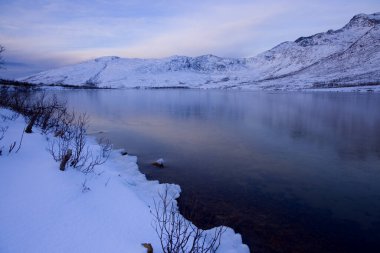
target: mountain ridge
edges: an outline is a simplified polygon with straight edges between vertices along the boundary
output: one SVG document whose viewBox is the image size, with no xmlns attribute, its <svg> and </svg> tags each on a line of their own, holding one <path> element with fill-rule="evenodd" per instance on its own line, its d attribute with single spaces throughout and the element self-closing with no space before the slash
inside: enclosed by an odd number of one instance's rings
<svg viewBox="0 0 380 253">
<path fill-rule="evenodd" d="M 195 57 L 181 56 L 177 55 L 159 59 L 122 58 L 115 56 L 106 56 L 76 64 L 35 74 L 19 80 L 39 84 L 47 84 L 92 85 L 102 87 L 130 88 L 147 87 L 165 87 L 216 88 L 261 89 L 296 89 L 323 88 L 322 82 L 329 88 L 332 82 L 334 87 L 355 86 L 378 83 L 380 86 L 380 12 L 372 14 L 357 14 L 342 28 L 299 38 L 293 41 L 284 42 L 256 56 L 247 58 L 224 58 L 210 54 Z"/>
</svg>

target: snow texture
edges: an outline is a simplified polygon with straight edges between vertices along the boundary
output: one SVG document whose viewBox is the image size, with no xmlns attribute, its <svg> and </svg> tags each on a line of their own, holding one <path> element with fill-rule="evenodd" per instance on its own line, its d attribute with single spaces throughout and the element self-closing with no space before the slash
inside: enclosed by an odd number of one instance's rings
<svg viewBox="0 0 380 253">
<path fill-rule="evenodd" d="M 19 142 L 26 122 L 20 117 L 14 121 L 10 120 L 0 121 L 1 127 L 8 126 L 5 136 L 0 142 L 0 147 L 5 147 L 3 153 L 0 157 L 0 253 L 36 253 L 47 252 L 51 253 L 66 252 L 77 253 L 90 252 L 124 252 L 145 253 L 146 249 L 142 247 L 141 243 L 152 243 L 155 252 L 161 252 L 158 239 L 152 227 L 153 218 L 149 208 L 158 196 L 158 192 L 163 190 L 165 186 L 157 181 L 149 181 L 139 171 L 136 163 L 137 158 L 129 155 L 123 156 L 116 150 L 112 152 L 108 161 L 97 168 L 95 172 L 87 175 L 73 169 L 67 169 L 64 173 L 58 169 L 59 164 L 54 161 L 46 149 L 48 145 L 47 136 L 37 133 L 24 135 L 21 149 L 8 155 L 7 148 L 14 141 Z M 228 229 L 222 238 L 222 244 L 218 251 L 220 253 L 245 253 L 249 252 L 248 246 L 242 244 L 241 236 Z M 169 184 L 169 194 L 178 197 L 180 192 L 180 186 Z M 98 149 L 99 145 L 91 138 L 90 149 Z M 10 111 L 0 109 L 0 115 L 11 115 Z"/>
<path fill-rule="evenodd" d="M 160 59 L 133 59 L 114 57 L 104 57 L 74 65 L 39 73 L 19 80 L 39 84 L 91 85 L 101 87 L 126 88 L 138 88 L 181 87 L 210 89 L 208 88 L 260 89 L 282 89 L 291 90 L 300 89 L 339 88 L 357 86 L 376 86 L 371 90 L 378 90 L 380 85 L 380 12 L 369 15 L 361 14 L 354 16 L 347 25 L 338 30 L 332 30 L 307 37 L 302 37 L 292 42 L 285 42 L 252 58 L 233 59 L 207 55 L 196 57 L 176 56 Z"/>
<path fill-rule="evenodd" d="M 156 163 L 163 166 L 164 164 L 164 159 L 161 158 L 157 160 L 156 160 L 155 164 Z"/>
</svg>

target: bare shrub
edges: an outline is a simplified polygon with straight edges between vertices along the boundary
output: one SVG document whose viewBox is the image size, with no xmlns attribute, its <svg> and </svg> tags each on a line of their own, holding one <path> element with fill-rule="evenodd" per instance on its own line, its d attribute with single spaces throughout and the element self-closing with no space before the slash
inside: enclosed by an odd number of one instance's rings
<svg viewBox="0 0 380 253">
<path fill-rule="evenodd" d="M 26 133 L 32 133 L 32 129 L 36 122 L 41 116 L 43 112 L 43 108 L 45 101 L 46 95 L 44 91 L 41 96 L 38 98 L 37 98 L 35 103 L 26 106 L 27 114 L 26 112 L 26 116 L 29 118 L 29 122 L 25 130 Z"/>
<path fill-rule="evenodd" d="M 16 145 L 16 141 L 15 141 L 11 143 L 9 147 L 8 152 L 10 154 L 12 152 Z"/>
<path fill-rule="evenodd" d="M 66 102 L 58 101 L 58 100 L 55 94 L 52 97 L 48 99 L 46 104 L 42 107 L 41 114 L 39 118 L 38 124 L 41 128 L 44 133 L 46 133 L 55 130 L 55 128 L 59 122 L 61 116 L 65 114 L 66 112 Z"/>
<path fill-rule="evenodd" d="M 73 151 L 74 144 L 74 140 L 76 136 L 77 131 L 74 123 L 76 118 L 74 113 L 67 113 L 65 109 L 63 114 L 58 114 L 59 118 L 57 120 L 54 124 L 53 129 L 54 127 L 54 134 L 56 138 L 51 138 L 49 145 L 48 150 L 51 155 L 56 162 L 60 162 L 60 170 L 64 171 L 68 164 L 73 167 L 74 163 L 73 161 L 74 159 L 78 160 L 77 156 L 78 148 Z"/>
<path fill-rule="evenodd" d="M 82 184 L 82 193 L 84 193 L 92 190 L 91 189 L 91 188 L 87 186 L 87 180 L 86 178 Z"/>
<path fill-rule="evenodd" d="M 55 138 L 50 140 L 48 150 L 56 162 L 60 162 L 63 160 L 71 146 L 71 143 L 74 136 L 72 129 L 72 124 L 75 118 L 74 113 L 67 113 L 66 110 L 63 110 L 62 113 L 58 113 L 52 128 L 53 128 Z M 65 163 L 65 167 L 66 165 L 68 163 Z"/>
<path fill-rule="evenodd" d="M 108 159 L 112 150 L 112 146 L 109 140 L 105 140 L 101 139 L 99 142 L 100 150 L 99 148 L 98 154 L 95 155 L 91 152 L 87 152 L 87 157 L 88 161 L 87 165 L 82 167 L 81 171 L 86 174 L 94 171 L 94 167 L 104 164 Z"/>
<path fill-rule="evenodd" d="M 69 141 L 74 138 L 74 133 L 72 130 L 75 119 L 75 113 L 73 112 L 69 113 L 65 110 L 63 111 L 57 115 L 53 129 L 54 135 L 56 137 L 58 137 L 66 140 Z"/>
<path fill-rule="evenodd" d="M 142 243 L 142 246 L 147 249 L 147 253 L 153 253 L 153 248 L 151 244 L 149 243 Z"/>
<path fill-rule="evenodd" d="M 86 174 L 94 171 L 94 167 L 105 163 L 109 157 L 112 147 L 109 141 L 105 141 L 101 140 L 100 145 L 99 153 L 95 154 L 93 150 L 90 149 L 87 143 L 87 129 L 89 120 L 87 114 L 81 114 L 77 116 L 73 113 L 60 116 L 60 122 L 58 122 L 58 127 L 56 128 L 55 135 L 57 138 L 51 140 L 48 150 L 56 161 L 63 161 L 70 149 L 72 151 L 68 162 L 64 165 L 68 164 L 72 167 L 81 171 Z"/>
<path fill-rule="evenodd" d="M 8 126 L 0 126 L 0 141 L 4 138 L 5 134 L 8 129 Z"/>
<path fill-rule="evenodd" d="M 3 68 L 4 61 L 3 60 L 2 54 L 5 50 L 5 49 L 1 44 L 0 47 L 0 69 Z"/>
<path fill-rule="evenodd" d="M 67 153 L 68 150 L 70 146 L 70 139 L 59 137 L 60 138 L 52 139 L 49 143 L 48 150 L 51 155 L 56 162 L 61 161 Z"/>
<path fill-rule="evenodd" d="M 70 163 L 72 167 L 77 168 L 82 168 L 86 163 L 89 157 L 89 151 L 87 147 L 86 148 L 87 138 L 86 134 L 87 132 L 88 121 L 88 117 L 85 113 L 79 115 L 74 122 L 72 126 L 73 138 L 72 140 L 73 156 Z"/>
<path fill-rule="evenodd" d="M 42 92 L 34 98 L 34 102 L 28 103 L 27 108 L 26 116 L 29 118 L 29 122 L 26 128 L 25 133 L 32 133 L 32 126 L 37 126 L 41 128 L 44 133 L 51 131 L 57 126 L 57 119 L 60 120 L 59 116 L 66 113 L 66 103 L 58 101 L 56 95 L 51 96 L 47 96 L 45 92 Z"/>
<path fill-rule="evenodd" d="M 28 88 L 17 88 L 11 89 L 3 86 L 0 90 L 0 107 L 7 108 L 21 114 L 26 118 L 27 124 L 24 133 L 32 133 L 34 126 L 39 127 L 44 134 L 54 134 L 49 143 L 48 150 L 55 161 L 60 162 L 60 169 L 64 170 L 68 165 L 85 173 L 92 172 L 96 166 L 105 163 L 109 156 L 112 148 L 111 144 L 107 141 L 101 141 L 99 152 L 95 154 L 94 149 L 90 149 L 87 143 L 87 131 L 89 119 L 85 113 L 77 115 L 73 112 L 68 112 L 66 102 L 59 101 L 55 95 L 49 96 L 44 92 L 34 93 Z M 5 128 L 0 128 L 0 141 L 4 136 L 6 130 Z M 9 153 L 13 151 L 17 145 L 15 141 L 9 148 Z M 22 135 L 18 147 L 16 152 L 20 149 L 23 137 Z"/>
<path fill-rule="evenodd" d="M 5 135 L 9 128 L 9 126 L 4 124 L 7 124 L 7 121 L 14 121 L 18 116 L 19 115 L 17 113 L 9 114 L 9 115 L 5 114 L 0 114 L 0 144 L 3 139 L 4 139 Z M 15 141 L 14 141 L 10 144 L 9 145 L 8 150 L 8 154 L 10 154 L 14 151 L 17 144 L 18 142 L 18 146 L 15 152 L 17 153 L 20 149 L 22 144 L 23 138 L 23 131 L 19 142 Z M 4 147 L 5 144 L 0 147 L 0 157 L 3 153 Z M 8 146 L 8 145 L 9 144 L 5 145 Z"/>
<path fill-rule="evenodd" d="M 14 113 L 10 115 L 6 115 L 0 114 L 0 121 L 4 122 L 9 121 L 13 121 L 17 119 L 19 115 L 18 113 Z"/>
<path fill-rule="evenodd" d="M 72 155 L 72 150 L 70 149 L 68 149 L 66 153 L 63 157 L 60 164 L 60 170 L 63 171 L 66 169 L 66 166 Z"/>
<path fill-rule="evenodd" d="M 27 106 L 30 101 L 31 94 L 29 89 L 11 89 L 8 87 L 2 87 L 0 94 L 0 106 L 7 108 L 14 111 L 15 112 L 25 115 L 27 115 L 28 110 L 28 106 Z"/>
<path fill-rule="evenodd" d="M 5 134 L 8 129 L 8 126 L 1 126 L 0 129 L 0 141 L 4 138 Z M 0 156 L 2 155 L 4 146 L 0 146 Z"/>
<path fill-rule="evenodd" d="M 95 167 L 99 165 L 104 164 L 106 160 L 101 159 L 101 157 L 99 156 L 93 156 L 92 153 L 87 153 L 89 154 L 87 158 L 88 159 L 88 163 L 84 166 L 81 167 L 81 171 L 86 174 L 93 172 Z M 87 160 L 86 161 L 87 163 Z"/>
<path fill-rule="evenodd" d="M 169 195 L 168 187 L 166 187 L 163 193 L 159 192 L 159 200 L 154 202 L 154 210 L 151 211 L 156 222 L 152 224 L 160 240 L 162 251 L 165 253 L 215 253 L 220 245 L 222 234 L 226 231 L 226 227 L 221 226 L 213 229 L 212 231 L 203 230 L 193 225 L 190 221 L 185 219 L 178 211 L 175 204 L 174 197 Z"/>
<path fill-rule="evenodd" d="M 112 150 L 112 146 L 111 142 L 107 139 L 100 138 L 102 139 L 99 140 L 99 144 L 101 148 L 100 153 L 101 157 L 104 158 L 108 159 Z"/>
</svg>

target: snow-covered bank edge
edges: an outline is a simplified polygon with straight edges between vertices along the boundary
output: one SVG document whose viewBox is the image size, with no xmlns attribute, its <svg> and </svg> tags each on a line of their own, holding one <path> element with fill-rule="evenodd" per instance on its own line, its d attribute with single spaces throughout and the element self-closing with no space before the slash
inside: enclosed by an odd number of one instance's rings
<svg viewBox="0 0 380 253">
<path fill-rule="evenodd" d="M 239 86 L 215 87 L 197 87 L 185 86 L 181 87 L 169 86 L 155 87 L 157 86 L 149 87 L 143 87 L 145 86 L 137 87 L 132 87 L 110 88 L 107 87 L 103 88 L 101 87 L 93 90 L 222 90 L 226 91 L 231 90 L 231 91 L 236 90 L 249 92 L 252 91 L 259 92 L 257 91 L 266 92 L 323 92 L 346 92 L 359 93 L 372 92 L 376 93 L 380 92 L 380 85 L 371 85 L 367 86 L 356 86 L 346 87 L 324 88 L 274 88 L 252 87 L 243 88 Z M 57 90 L 72 89 L 62 86 L 41 86 L 40 89 L 53 90 Z M 80 87 L 75 89 L 81 89 Z"/>
<path fill-rule="evenodd" d="M 350 86 L 324 88 L 322 87 L 318 88 L 314 88 L 308 87 L 300 88 L 292 87 L 294 88 L 285 87 L 279 88 L 273 87 L 247 86 L 247 87 L 238 85 L 224 86 L 220 87 L 210 86 L 199 86 L 195 87 L 189 86 L 146 86 L 126 87 L 110 88 L 109 86 L 99 87 L 92 86 L 72 85 L 64 85 L 54 84 L 56 85 L 30 84 L 25 86 L 4 84 L 0 82 L 0 86 L 8 86 L 12 88 L 16 88 L 19 87 L 24 88 L 28 88 L 32 90 L 100 90 L 226 90 L 224 91 L 233 90 L 245 91 L 250 92 L 250 91 L 275 92 L 322 92 L 344 92 L 361 93 L 372 92 L 376 93 L 380 92 L 380 85 L 366 85 Z"/>
<path fill-rule="evenodd" d="M 47 150 L 48 139 L 54 137 L 41 134 L 36 129 L 34 133 L 24 135 L 21 148 L 18 153 L 13 152 L 7 155 L 7 148 L 5 148 L 0 160 L 0 252 L 142 252 L 147 252 L 140 243 L 152 243 L 155 252 L 162 252 L 159 241 L 152 226 L 153 218 L 150 212 L 154 199 L 158 199 L 158 192 L 164 190 L 167 185 L 171 194 L 179 196 L 181 187 L 171 184 L 161 184 L 157 181 L 148 181 L 145 176 L 138 170 L 137 158 L 133 156 L 122 156 L 119 150 L 113 150 L 107 162 L 97 167 L 94 172 L 86 175 L 74 169 L 68 169 L 63 172 L 58 169 L 59 164 L 54 161 Z M 228 229 L 223 235 L 219 253 L 230 252 L 249 252 L 248 247 L 242 244 L 241 236 Z M 5 147 L 15 141 L 19 141 L 25 126 L 24 120 L 21 116 L 14 121 L 8 120 L 4 123 L 9 127 L 0 144 Z M 100 149 L 94 137 L 89 137 L 89 148 L 93 150 Z M 0 109 L 1 114 L 10 115 L 10 110 Z"/>
<path fill-rule="evenodd" d="M 309 89 L 306 91 L 319 92 L 345 92 L 360 93 L 364 93 L 368 92 L 369 93 L 373 92 L 377 93 L 380 92 L 380 85 L 375 85 L 377 86 L 358 86 L 348 87 L 330 88 L 321 88 Z"/>
</svg>

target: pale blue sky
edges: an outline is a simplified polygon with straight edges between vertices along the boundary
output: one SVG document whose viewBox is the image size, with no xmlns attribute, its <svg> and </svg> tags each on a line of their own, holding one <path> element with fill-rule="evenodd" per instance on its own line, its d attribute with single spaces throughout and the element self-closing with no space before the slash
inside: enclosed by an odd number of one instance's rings
<svg viewBox="0 0 380 253">
<path fill-rule="evenodd" d="M 301 36 L 307 36 L 319 32 L 340 28 L 357 13 L 372 13 L 380 11 L 380 0 L 351 1 L 347 0 L 317 0 L 311 1 L 289 0 L 278 1 L 270 0 L 237 0 L 233 1 L 221 0 L 195 0 L 191 1 L 151 0 L 95 0 L 91 1 L 77 0 L 59 0 L 55 1 L 41 0 L 0 0 L 0 42 L 7 50 L 4 57 L 8 64 L 7 69 L 0 72 L 0 76 L 17 77 L 31 73 L 106 55 L 115 55 L 123 57 L 136 57 L 147 58 L 177 55 L 195 56 L 205 54 L 213 54 L 226 57 L 249 57 L 268 49 L 284 41 L 296 39 Z"/>
</svg>

